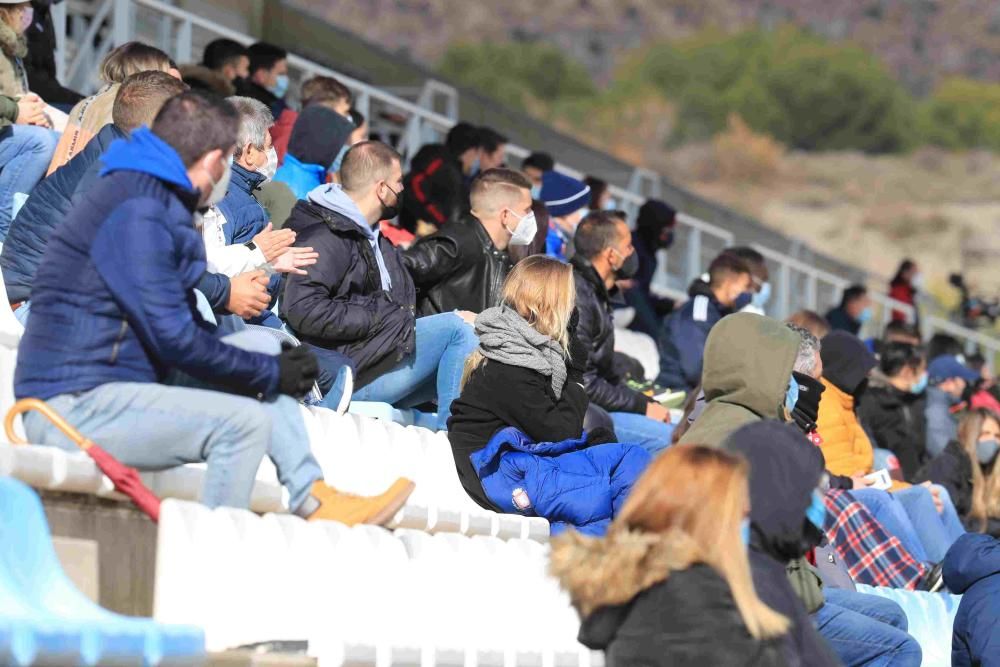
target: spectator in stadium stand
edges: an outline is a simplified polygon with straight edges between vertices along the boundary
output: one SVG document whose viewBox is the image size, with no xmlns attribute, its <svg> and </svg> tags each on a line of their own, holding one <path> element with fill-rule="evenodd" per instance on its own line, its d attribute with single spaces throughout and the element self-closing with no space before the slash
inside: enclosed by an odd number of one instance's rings
<svg viewBox="0 0 1000 667">
<path fill-rule="evenodd" d="M 702 377 L 702 358 L 706 340 L 710 332 L 721 319 L 737 311 L 752 300 L 752 281 L 750 269 L 743 260 L 734 255 L 724 252 L 714 259 L 708 270 L 709 282 L 696 281 L 693 285 L 689 301 L 665 319 L 658 336 L 658 344 L 660 355 L 660 372 L 655 383 L 672 389 L 690 391 L 698 385 Z"/>
<path fill-rule="evenodd" d="M 591 194 L 588 209 L 591 211 L 601 211 L 616 210 L 618 207 L 617 202 L 613 199 L 609 188 L 607 182 L 592 176 L 587 176 L 582 180 L 590 189 Z"/>
<path fill-rule="evenodd" d="M 276 119 L 280 120 L 282 114 L 288 107 L 284 99 L 289 87 L 287 52 L 278 46 L 263 42 L 258 42 L 246 49 L 249 61 L 247 78 L 235 80 L 238 95 L 254 98 L 268 106 Z"/>
<path fill-rule="evenodd" d="M 1000 570 L 1000 541 L 992 537 L 983 535 L 968 535 L 961 538 L 949 552 L 945 564 L 945 577 L 949 589 L 962 597 L 954 622 L 951 659 L 951 667 L 997 667 L 1000 663 Z"/>
<path fill-rule="evenodd" d="M 964 349 L 961 343 L 955 338 L 947 334 L 938 333 L 933 335 L 927 344 L 926 351 L 928 359 L 935 359 L 940 356 L 944 355 L 957 356 L 964 355 Z"/>
<path fill-rule="evenodd" d="M 193 64 L 186 64 L 178 67 L 181 78 L 192 90 L 210 92 L 225 97 L 233 96 L 235 92 L 235 86 L 220 74 L 201 65 Z"/>
<path fill-rule="evenodd" d="M 894 602 L 840 590 L 832 597 L 860 607 L 848 607 L 818 598 L 818 610 L 811 609 L 791 584 L 788 569 L 822 541 L 825 510 L 822 498 L 823 457 L 794 427 L 771 420 L 747 425 L 731 434 L 724 443 L 725 448 L 744 457 L 749 462 L 750 518 L 749 558 L 756 590 L 765 604 L 792 620 L 785 649 L 796 665 L 856 665 L 879 664 L 918 667 L 921 660 L 921 648 L 905 631 L 906 617 Z M 903 627 L 896 627 L 866 614 L 887 616 Z"/>
<path fill-rule="evenodd" d="M 906 322 L 912 322 L 919 328 L 919 317 L 917 299 L 919 292 L 924 286 L 923 276 L 918 266 L 913 260 L 905 259 L 901 263 L 896 273 L 890 283 L 888 296 L 895 300 L 913 307 L 915 313 L 911 316 L 901 310 L 893 309 L 891 316 L 893 321 Z"/>
<path fill-rule="evenodd" d="M 403 262 L 412 277 L 417 290 L 418 315 L 423 316 L 459 310 L 477 313 L 498 305 L 504 281 L 512 266 L 507 250 L 511 246 L 526 246 L 534 240 L 537 226 L 531 204 L 530 183 L 520 172 L 496 167 L 483 172 L 473 180 L 470 196 L 472 211 L 465 217 L 450 223 L 434 234 L 419 239 L 403 253 Z"/>
<path fill-rule="evenodd" d="M 414 286 L 399 251 L 379 233 L 379 222 L 397 216 L 402 192 L 401 157 L 387 145 L 373 141 L 356 144 L 346 153 L 341 171 L 342 185 L 331 184 L 319 187 L 297 204 L 285 226 L 298 234 L 299 244 L 313 248 L 319 253 L 319 262 L 308 269 L 308 276 L 289 274 L 282 298 L 282 315 L 297 336 L 318 354 L 324 373 L 320 383 L 324 392 L 342 366 L 344 357 L 349 359 L 356 377 L 354 400 L 387 402 L 400 407 L 414 407 L 437 397 L 439 429 L 445 428 L 453 398 L 458 396 L 464 360 L 477 344 L 470 313 L 446 313 L 415 319 L 416 297 Z"/>
<path fill-rule="evenodd" d="M 867 288 L 862 285 L 852 285 L 844 290 L 840 305 L 832 309 L 826 313 L 826 319 L 832 329 L 846 331 L 856 336 L 860 334 L 861 326 L 872 318 L 872 312 L 871 301 L 868 295 Z"/>
<path fill-rule="evenodd" d="M 748 246 L 736 246 L 725 251 L 738 257 L 744 261 L 750 270 L 752 283 L 751 290 L 752 294 L 750 302 L 741 308 L 741 312 L 749 312 L 765 316 L 765 309 L 771 295 L 771 285 L 769 281 L 769 272 L 765 259 L 761 253 Z"/>
<path fill-rule="evenodd" d="M 479 169 L 480 173 L 484 172 L 490 169 L 504 167 L 506 160 L 506 146 L 508 142 L 508 138 L 490 127 L 483 126 L 479 128 L 480 138 L 482 148 Z"/>
<path fill-rule="evenodd" d="M 954 413 L 966 406 L 963 400 L 975 391 L 981 380 L 981 374 L 965 366 L 958 356 L 942 355 L 931 360 L 927 367 L 928 379 L 925 413 L 927 433 L 927 452 L 932 458 L 942 453 L 949 442 L 957 438 L 957 423 Z"/>
<path fill-rule="evenodd" d="M 542 190 L 538 196 L 545 204 L 550 216 L 550 221 L 546 244 L 546 254 L 566 262 L 572 251 L 572 239 L 577 226 L 587 212 L 591 194 L 589 186 L 578 180 L 555 171 L 548 171 L 543 176 Z"/>
<path fill-rule="evenodd" d="M 354 128 L 352 123 L 342 115 L 337 113 L 322 105 L 313 105 L 303 110 L 296 121 L 289 143 L 289 149 L 282 164 L 277 170 L 274 180 L 286 184 L 298 200 L 305 199 L 310 192 L 326 182 L 328 172 Z"/>
<path fill-rule="evenodd" d="M 58 4 L 63 0 L 32 0 L 33 17 L 31 26 L 26 33 L 28 52 L 25 64 L 30 89 L 51 104 L 66 112 L 84 96 L 65 87 L 58 82 L 55 54 L 58 46 L 51 14 L 51 5 Z"/>
<path fill-rule="evenodd" d="M 764 603 L 755 591 L 746 549 L 751 534 L 749 521 L 748 466 L 741 457 L 707 447 L 685 446 L 672 449 L 656 459 L 636 484 L 624 508 L 603 540 L 568 533 L 552 541 L 551 568 L 582 617 L 579 640 L 590 649 L 605 651 L 606 664 L 614 666 L 639 663 L 659 667 L 718 665 L 763 667 L 788 665 L 783 644 L 788 640 L 789 620 Z"/>
<path fill-rule="evenodd" d="M 902 322 L 890 321 L 886 326 L 881 342 L 900 342 L 912 345 L 919 345 L 923 342 L 915 325 Z M 956 354 L 961 353 L 960 350 Z M 930 345 L 928 349 L 930 352 Z"/>
<path fill-rule="evenodd" d="M 46 121 L 44 103 L 35 95 L 25 95 L 17 99 L 0 94 L 0 210 L 0 243 L 4 242 L 9 232 L 16 196 L 31 193 L 41 179 L 56 144 L 55 134 L 43 126 Z"/>
<path fill-rule="evenodd" d="M 639 446 L 614 443 L 610 432 L 599 428 L 585 433 L 583 423 L 589 400 L 581 383 L 587 354 L 577 335 L 573 270 L 566 264 L 544 256 L 532 256 L 517 264 L 504 284 L 502 306 L 486 310 L 475 319 L 479 346 L 466 362 L 462 392 L 453 405 L 454 412 L 448 426 L 458 476 L 469 496 L 483 507 L 500 513 L 529 513 L 549 519 L 554 534 L 571 526 L 589 534 L 603 534 L 623 505 L 628 492 L 652 457 Z"/>
<path fill-rule="evenodd" d="M 522 246 L 509 246 L 508 251 L 511 262 L 515 264 L 527 257 L 539 254 L 545 254 L 545 245 L 548 232 L 549 218 L 548 212 L 543 202 L 536 200 L 532 200 L 532 210 L 535 216 L 536 224 L 537 228 L 533 239 L 528 245 Z"/>
<path fill-rule="evenodd" d="M 422 147 L 412 159 L 409 172 L 404 180 L 405 194 L 399 222 L 401 227 L 418 236 L 427 236 L 452 220 L 457 219 L 469 210 L 469 205 L 466 183 L 479 172 L 482 152 L 482 139 L 480 129 L 466 122 L 459 122 L 449 130 L 444 144 L 429 144 Z"/>
<path fill-rule="evenodd" d="M 891 451 L 898 459 L 905 479 L 910 480 L 917 471 L 929 458 L 926 449 L 926 421 L 924 416 L 926 403 L 926 389 L 928 381 L 926 357 L 922 348 L 902 343 L 889 343 L 882 347 L 878 369 L 872 373 L 858 407 L 858 416 L 862 424 L 873 439 L 874 446 Z"/>
<path fill-rule="evenodd" d="M 539 200 L 540 197 L 544 173 L 554 170 L 555 164 L 554 160 L 548 153 L 540 152 L 533 152 L 524 159 L 521 166 L 522 170 L 532 183 L 532 200 Z"/>
<path fill-rule="evenodd" d="M 225 38 L 221 38 L 212 41 L 205 48 L 203 54 L 202 65 L 218 73 L 233 85 L 238 79 L 246 79 L 249 75 L 249 58 L 247 48 L 243 45 L 233 40 Z"/>
<path fill-rule="evenodd" d="M 864 391 L 869 373 L 878 363 L 862 341 L 846 332 L 832 332 L 822 342 L 823 375 L 822 382 L 825 389 L 816 420 L 820 443 L 833 486 L 851 490 L 851 495 L 863 504 L 889 532 L 896 536 L 913 556 L 923 563 L 939 564 L 953 539 L 947 536 L 946 524 L 957 522 L 957 516 L 947 510 L 941 514 L 935 509 L 933 493 L 930 489 L 897 481 L 893 482 L 891 495 L 884 490 L 872 488 L 865 476 L 874 471 L 873 446 L 855 414 L 856 397 Z"/>
<path fill-rule="evenodd" d="M 388 521 L 412 492 L 412 482 L 400 479 L 385 495 L 369 499 L 341 493 L 324 483 L 322 471 L 310 452 L 308 436 L 295 399 L 310 390 L 318 371 L 315 359 L 304 346 L 269 354 L 236 347 L 253 345 L 245 334 L 220 340 L 199 315 L 194 290 L 205 267 L 204 243 L 192 220 L 197 208 L 221 200 L 238 129 L 239 116 L 225 100 L 188 92 L 167 101 L 149 129 L 143 128 L 114 143 L 102 157 L 104 177 L 75 206 L 52 241 L 33 290 L 34 310 L 20 344 L 15 380 L 15 396 L 40 398 L 123 463 L 144 470 L 157 470 L 191 462 L 208 462 L 201 500 L 208 506 L 247 507 L 260 461 L 267 454 L 289 494 L 289 509 L 299 516 L 352 523 Z M 34 412 L 23 419 L 31 442 L 71 449 L 76 447 L 49 421 Z"/>
<path fill-rule="evenodd" d="M 577 308 L 579 312 L 577 335 L 587 353 L 583 378 L 586 391 L 591 404 L 609 413 L 619 440 L 639 444 L 654 454 L 670 445 L 672 429 L 669 410 L 644 395 L 628 387 L 614 369 L 615 336 L 612 309 L 612 298 L 617 296 L 616 281 L 632 279 L 639 259 L 631 244 L 631 234 L 624 219 L 611 212 L 595 211 L 587 215 L 578 227 L 574 238 L 575 250 L 571 263 L 574 269 Z"/>
<path fill-rule="evenodd" d="M 36 272 L 42 261 L 43 254 L 55 230 L 69 214 L 74 195 L 93 184 L 101 167 L 99 158 L 115 140 L 126 137 L 130 132 L 144 125 L 150 125 L 166 100 L 187 90 L 185 84 L 160 70 L 149 70 L 130 75 L 120 86 L 116 86 L 117 93 L 112 113 L 113 122 L 105 125 L 87 145 L 65 165 L 43 180 L 36 186 L 12 223 L 7 239 L 0 254 L 0 262 L 9 300 L 14 304 L 25 301 L 30 297 Z M 19 317 L 26 317 L 27 310 L 19 310 Z"/>
<path fill-rule="evenodd" d="M 787 318 L 786 322 L 807 330 L 820 340 L 823 340 L 830 332 L 830 326 L 825 318 L 814 311 L 803 309 L 794 313 Z"/>
<path fill-rule="evenodd" d="M 46 173 L 50 175 L 84 149 L 93 136 L 113 121 L 112 114 L 114 104 L 119 87 L 130 76 L 139 72 L 153 70 L 167 73 L 173 65 L 167 54 L 151 46 L 138 42 L 127 42 L 111 51 L 103 60 L 100 70 L 100 79 L 105 83 L 95 94 L 82 100 L 70 111 L 65 131 L 61 136 Z"/>
<path fill-rule="evenodd" d="M 353 128 L 357 128 L 350 110 L 352 95 L 348 88 L 334 78 L 318 75 L 307 80 L 301 85 L 300 100 L 303 109 L 313 105 L 321 105 L 351 121 Z M 283 164 L 291 134 L 299 115 L 295 110 L 287 109 L 276 122 L 271 132 L 280 165 Z M 330 171 L 337 171 L 341 159 L 347 148 L 357 142 L 351 140 L 342 146 L 341 151 L 330 166 Z"/>
<path fill-rule="evenodd" d="M 676 223 L 676 211 L 668 204 L 660 200 L 649 199 L 640 207 L 635 229 L 632 233 L 632 242 L 639 259 L 639 268 L 632 286 L 624 291 L 626 303 L 635 309 L 635 316 L 629 326 L 630 329 L 644 333 L 655 339 L 659 334 L 663 318 L 673 310 L 674 300 L 653 294 L 651 286 L 658 264 L 657 254 L 658 250 L 667 250 L 673 245 Z"/>
<path fill-rule="evenodd" d="M 269 291 L 276 298 L 280 284 L 279 274 L 292 272 L 304 274 L 304 268 L 315 264 L 317 255 L 311 248 L 294 247 L 296 234 L 290 230 L 274 230 L 269 220 L 267 211 L 259 204 L 254 195 L 257 187 L 275 173 L 276 157 L 267 131 L 273 121 L 270 111 L 260 101 L 244 97 L 230 97 L 229 101 L 240 115 L 240 126 L 227 194 L 223 200 L 206 211 L 202 220 L 202 233 L 206 246 L 208 270 L 231 277 L 247 272 L 263 270 L 270 275 Z M 269 310 L 249 322 L 281 329 L 281 321 Z"/>
<path fill-rule="evenodd" d="M 964 413 L 960 421 L 956 438 L 949 442 L 945 450 L 922 468 L 917 475 L 917 481 L 929 481 L 946 489 L 967 530 L 986 533 L 1000 538 L 1000 467 L 997 463 L 1000 438 L 1000 414 L 987 409 L 977 408 Z"/>
</svg>

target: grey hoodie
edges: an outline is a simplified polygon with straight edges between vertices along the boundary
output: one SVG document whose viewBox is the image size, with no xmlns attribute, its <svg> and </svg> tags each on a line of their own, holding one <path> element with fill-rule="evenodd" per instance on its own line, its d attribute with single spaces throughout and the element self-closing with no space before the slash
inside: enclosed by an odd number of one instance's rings
<svg viewBox="0 0 1000 667">
<path fill-rule="evenodd" d="M 383 290 L 389 291 L 391 287 L 391 281 L 381 250 L 379 242 L 380 230 L 371 226 L 356 204 L 342 189 L 339 184 L 324 184 L 310 191 L 308 195 L 309 201 L 341 214 L 353 221 L 358 227 L 370 244 L 375 255 L 380 275 Z"/>
</svg>

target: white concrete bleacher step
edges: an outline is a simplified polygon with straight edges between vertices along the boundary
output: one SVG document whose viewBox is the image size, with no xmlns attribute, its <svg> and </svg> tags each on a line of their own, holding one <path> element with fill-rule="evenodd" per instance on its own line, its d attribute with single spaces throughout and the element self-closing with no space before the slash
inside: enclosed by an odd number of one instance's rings
<svg viewBox="0 0 1000 667">
<path fill-rule="evenodd" d="M 320 665 L 423 665 L 522 667 L 590 667 L 601 662 L 575 640 L 579 622 L 565 595 L 546 574 L 548 546 L 537 541 L 406 530 L 392 531 L 366 526 L 347 527 L 333 522 L 310 523 L 289 515 L 264 515 L 224 508 L 211 510 L 194 503 L 170 500 L 163 502 L 158 535 L 154 615 L 157 620 L 181 619 L 205 627 L 208 650 L 219 650 L 260 641 L 305 639 Z"/>
</svg>

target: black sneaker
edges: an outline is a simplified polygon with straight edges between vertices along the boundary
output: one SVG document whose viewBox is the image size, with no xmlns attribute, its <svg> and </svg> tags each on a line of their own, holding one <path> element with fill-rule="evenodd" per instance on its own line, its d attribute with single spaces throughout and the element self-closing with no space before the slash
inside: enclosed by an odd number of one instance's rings
<svg viewBox="0 0 1000 667">
<path fill-rule="evenodd" d="M 937 563 L 930 568 L 918 585 L 917 590 L 929 592 L 939 592 L 944 590 L 945 586 L 943 578 L 943 563 Z"/>
</svg>

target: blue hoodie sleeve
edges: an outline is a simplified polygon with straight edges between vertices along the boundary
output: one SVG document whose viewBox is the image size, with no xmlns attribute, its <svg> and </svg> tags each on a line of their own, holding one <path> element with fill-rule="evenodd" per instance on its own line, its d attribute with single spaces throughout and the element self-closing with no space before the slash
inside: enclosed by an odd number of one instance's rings
<svg viewBox="0 0 1000 667">
<path fill-rule="evenodd" d="M 175 368 L 203 381 L 223 385 L 238 393 L 270 397 L 277 394 L 279 381 L 278 361 L 276 357 L 239 350 L 222 342 L 195 324 L 189 300 L 191 294 L 183 288 L 177 256 L 180 251 L 162 220 L 168 216 L 157 200 L 136 198 L 125 202 L 111 214 L 97 235 L 91 248 L 91 259 L 117 301 L 126 313 L 130 324 L 158 363 L 168 368 Z"/>
</svg>

